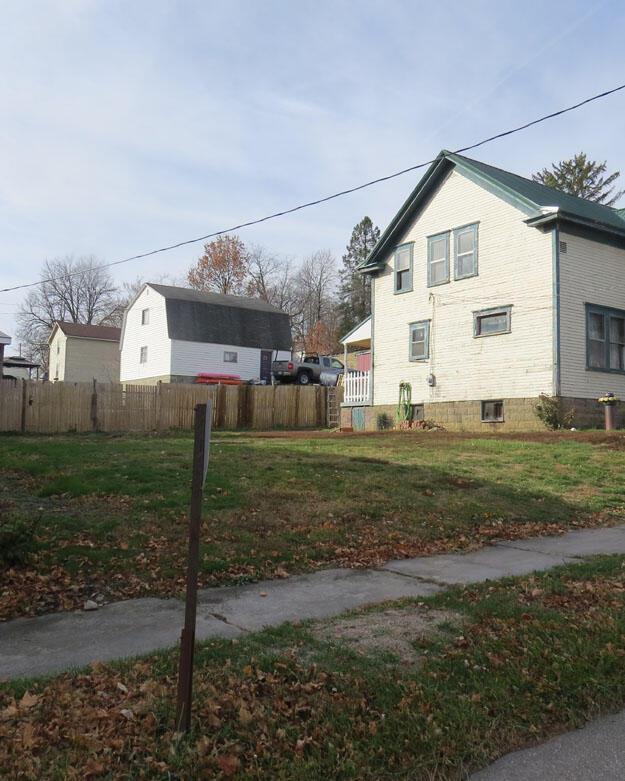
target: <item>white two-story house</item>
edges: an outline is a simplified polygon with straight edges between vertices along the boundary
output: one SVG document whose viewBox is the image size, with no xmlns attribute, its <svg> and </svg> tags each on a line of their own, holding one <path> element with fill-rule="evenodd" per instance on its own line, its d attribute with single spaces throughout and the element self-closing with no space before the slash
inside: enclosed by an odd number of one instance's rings
<svg viewBox="0 0 625 781">
<path fill-rule="evenodd" d="M 478 430 L 482 428 L 525 429 L 542 427 L 533 410 L 540 394 L 561 397 L 563 406 L 576 408 L 575 425 L 599 425 L 603 411 L 595 399 L 610 391 L 625 399 L 625 212 L 569 195 L 495 167 L 445 151 L 439 155 L 389 225 L 360 270 L 372 276 L 371 370 L 358 378 L 358 392 L 352 396 L 348 377 L 341 423 L 344 428 L 376 428 L 396 415 L 400 383 L 408 383 L 415 418 L 424 417 L 451 429 Z"/>
<path fill-rule="evenodd" d="M 230 375 L 245 381 L 258 379 L 270 382 L 272 359 L 289 359 L 291 352 L 291 332 L 288 314 L 259 299 L 218 294 L 174 286 L 146 283 L 127 307 L 124 316 L 120 347 L 121 356 L 120 381 L 128 384 L 193 383 L 200 373 Z"/>
</svg>

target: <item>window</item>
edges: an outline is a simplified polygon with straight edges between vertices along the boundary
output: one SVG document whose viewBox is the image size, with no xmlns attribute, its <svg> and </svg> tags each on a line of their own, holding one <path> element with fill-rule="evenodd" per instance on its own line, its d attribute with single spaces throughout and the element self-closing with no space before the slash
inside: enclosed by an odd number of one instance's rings
<svg viewBox="0 0 625 781">
<path fill-rule="evenodd" d="M 428 252 L 427 275 L 427 282 L 428 286 L 434 286 L 449 282 L 449 232 L 429 237 L 428 238 Z"/>
<path fill-rule="evenodd" d="M 411 291 L 413 287 L 413 243 L 408 243 L 400 246 L 396 248 L 394 256 L 394 289 L 395 293 L 402 293 Z"/>
<path fill-rule="evenodd" d="M 143 345 L 140 349 L 140 363 L 147 363 L 148 351 L 148 347 Z"/>
<path fill-rule="evenodd" d="M 477 240 L 478 234 L 478 225 L 474 224 L 460 228 L 454 230 L 454 277 L 456 280 L 476 276 L 478 272 L 478 244 Z"/>
<path fill-rule="evenodd" d="M 596 370 L 625 372 L 625 311 L 587 304 L 586 308 L 587 326 L 587 368 Z"/>
<path fill-rule="evenodd" d="M 331 367 L 333 368 L 340 369 L 344 369 L 344 366 L 342 362 L 337 359 L 332 359 L 331 362 Z"/>
<path fill-rule="evenodd" d="M 149 324 L 149 309 L 147 308 L 142 310 L 141 315 L 141 325 L 145 325 Z"/>
<path fill-rule="evenodd" d="M 430 321 L 422 321 L 410 324 L 409 330 L 410 334 L 409 359 L 413 361 L 425 360 L 429 358 L 429 339 Z"/>
<path fill-rule="evenodd" d="M 481 401 L 481 418 L 482 422 L 504 422 L 504 403 L 501 399 L 496 401 Z"/>
<path fill-rule="evenodd" d="M 511 306 L 507 306 L 494 309 L 483 310 L 478 312 L 474 312 L 474 336 L 478 337 L 509 333 L 511 329 Z"/>
<path fill-rule="evenodd" d="M 238 352 L 234 351 L 224 351 L 223 356 L 223 361 L 230 363 L 238 363 Z"/>
</svg>

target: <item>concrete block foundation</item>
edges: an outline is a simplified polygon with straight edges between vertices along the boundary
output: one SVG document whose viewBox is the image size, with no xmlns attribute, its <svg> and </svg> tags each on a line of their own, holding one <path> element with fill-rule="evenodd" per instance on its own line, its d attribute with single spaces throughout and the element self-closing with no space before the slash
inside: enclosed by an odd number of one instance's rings
<svg viewBox="0 0 625 781">
<path fill-rule="evenodd" d="M 544 431 L 545 427 L 534 411 L 539 398 L 504 398 L 504 420 L 496 422 L 483 422 L 481 400 L 462 401 L 428 402 L 414 406 L 424 408 L 416 413 L 424 419 L 450 431 L 482 431 L 501 432 L 528 431 Z M 342 430 L 357 430 L 376 431 L 394 428 L 396 423 L 396 405 L 376 405 L 361 407 L 341 407 L 340 424 Z M 604 428 L 604 409 L 595 399 L 562 398 L 563 410 L 575 409 L 575 417 L 571 426 L 577 428 Z M 617 410 L 617 427 L 621 425 Z"/>
</svg>

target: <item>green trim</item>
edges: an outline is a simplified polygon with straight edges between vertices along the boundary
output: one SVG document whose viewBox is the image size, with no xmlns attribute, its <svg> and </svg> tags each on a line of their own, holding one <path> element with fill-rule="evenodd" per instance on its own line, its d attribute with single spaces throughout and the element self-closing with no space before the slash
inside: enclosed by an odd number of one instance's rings
<svg viewBox="0 0 625 781">
<path fill-rule="evenodd" d="M 409 324 L 409 362 L 423 362 L 429 360 L 430 356 L 430 337 L 431 319 L 416 321 Z M 417 327 L 421 327 L 425 326 L 426 331 L 425 336 L 425 355 L 418 357 L 413 357 L 412 352 L 412 346 L 413 342 L 412 337 L 413 329 Z"/>
<path fill-rule="evenodd" d="M 427 237 L 427 288 L 436 287 L 450 282 L 450 231 L 444 231 Z M 446 279 L 436 282 L 432 282 L 431 275 L 431 264 L 432 260 L 431 255 L 431 251 L 432 245 L 435 240 L 439 240 L 444 237 L 446 243 L 445 250 L 446 272 Z"/>
<path fill-rule="evenodd" d="M 393 260 L 393 288 L 394 294 L 403 294 L 413 291 L 414 267 L 413 261 L 414 257 L 414 242 L 405 242 L 395 248 Z M 409 248 L 409 286 L 399 289 L 397 287 L 397 277 L 398 273 L 405 273 L 407 269 L 400 270 L 398 271 L 396 267 L 397 263 L 397 255 L 400 250 L 404 250 L 405 248 Z"/>
<path fill-rule="evenodd" d="M 625 319 L 625 310 L 593 304 L 586 302 L 585 307 L 586 333 L 586 371 L 625 375 L 625 369 L 613 368 L 610 367 L 610 318 L 613 317 L 621 319 Z M 589 315 L 592 313 L 599 314 L 604 317 L 604 358 L 606 362 L 606 367 L 598 367 L 590 366 L 590 352 Z"/>
<path fill-rule="evenodd" d="M 554 395 L 560 396 L 561 392 L 561 341 L 560 328 L 561 312 L 560 289 L 560 234 L 559 227 L 556 223 L 552 233 L 552 293 L 554 305 L 553 310 L 553 379 Z"/>
<path fill-rule="evenodd" d="M 470 165 L 470 161 L 466 158 L 460 158 L 456 155 L 450 154 L 447 158 L 455 163 L 458 170 L 467 178 L 487 191 L 503 200 L 514 207 L 529 215 L 535 215 L 538 207 L 534 202 L 526 198 L 511 188 L 507 187 L 501 183 Z"/>
<path fill-rule="evenodd" d="M 386 265 L 386 257 L 392 249 L 398 235 L 402 234 L 407 226 L 425 206 L 429 198 L 445 174 L 453 168 L 452 163 L 445 158 L 445 153 L 441 152 L 429 168 L 388 225 L 368 257 L 359 269 L 361 273 L 375 273 L 384 269 Z"/>
<path fill-rule="evenodd" d="M 450 171 L 454 169 L 474 183 L 528 215 L 527 224 L 533 227 L 543 227 L 560 218 L 584 227 L 598 235 L 617 237 L 625 246 L 625 221 L 622 210 L 616 210 L 584 199 L 578 198 L 493 166 L 442 150 L 391 221 L 368 257 L 359 269 L 361 273 L 378 273 L 384 269 L 394 243 L 404 234 L 410 223 L 416 219 Z M 540 210 L 556 206 L 560 211 L 544 213 Z"/>
<path fill-rule="evenodd" d="M 457 281 L 473 277 L 478 276 L 478 222 L 462 226 L 453 229 L 454 259 L 454 280 Z M 474 269 L 473 273 L 460 275 L 458 272 L 458 239 L 460 235 L 469 231 L 470 229 L 473 233 L 473 251 Z"/>
<path fill-rule="evenodd" d="M 483 338 L 507 334 L 511 332 L 511 313 L 512 305 L 506 305 L 504 306 L 494 307 L 486 309 L 473 311 L 473 338 Z M 499 331 L 488 333 L 479 333 L 478 319 L 485 316 L 495 315 L 498 314 L 505 314 L 506 318 L 507 326 L 506 330 Z"/>
</svg>

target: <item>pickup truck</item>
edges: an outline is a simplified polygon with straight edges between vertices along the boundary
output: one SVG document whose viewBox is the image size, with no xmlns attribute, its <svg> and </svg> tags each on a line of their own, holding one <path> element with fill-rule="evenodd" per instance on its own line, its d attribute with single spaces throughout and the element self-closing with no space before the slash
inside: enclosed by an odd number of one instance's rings
<svg viewBox="0 0 625 781">
<path fill-rule="evenodd" d="M 337 377 L 344 372 L 344 366 L 342 362 L 329 356 L 320 356 L 316 354 L 305 354 L 299 359 L 294 356 L 289 360 L 281 360 L 272 362 L 272 374 L 274 381 L 282 383 L 296 382 L 301 385 L 307 385 L 313 383 L 320 383 L 322 372 L 324 376 L 324 383 L 328 385 L 328 379 L 335 378 L 332 384 L 336 384 Z"/>
</svg>

